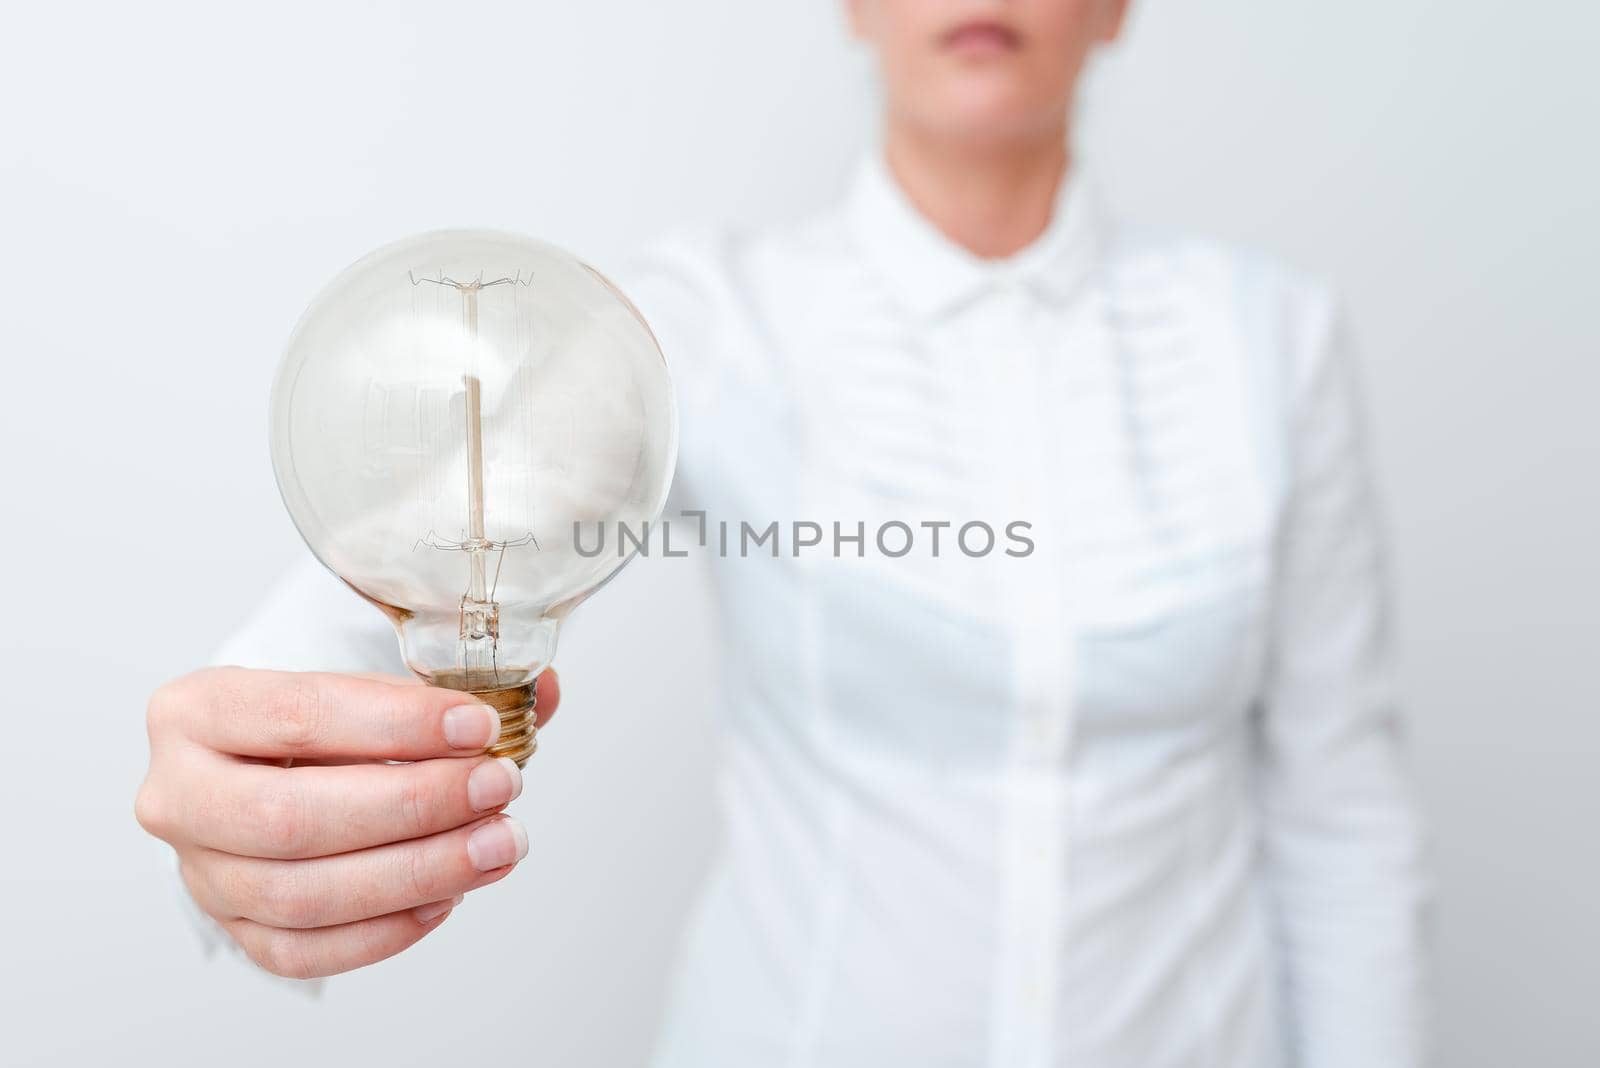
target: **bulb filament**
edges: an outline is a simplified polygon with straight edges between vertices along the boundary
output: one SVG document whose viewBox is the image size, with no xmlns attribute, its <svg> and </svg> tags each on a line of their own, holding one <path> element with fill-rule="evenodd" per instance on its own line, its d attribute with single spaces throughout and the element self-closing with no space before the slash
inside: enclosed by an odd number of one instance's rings
<svg viewBox="0 0 1600 1068">
<path fill-rule="evenodd" d="M 532 544 L 537 551 L 539 544 L 531 531 L 518 539 L 492 540 L 486 535 L 481 380 L 476 374 L 464 373 L 467 477 L 467 538 L 454 542 L 445 541 L 431 530 L 417 544 L 466 553 L 468 561 L 468 584 L 460 602 L 458 667 L 465 673 L 465 681 L 472 683 L 475 672 L 487 671 L 487 680 L 498 684 L 499 604 L 494 600 L 506 549 Z M 457 289 L 461 299 L 461 321 L 468 352 L 474 351 L 478 337 L 479 295 L 483 289 L 505 285 L 529 287 L 532 277 L 524 279 L 520 270 L 516 275 L 485 281 L 481 273 L 474 279 L 462 281 L 442 275 L 429 279 L 408 275 L 413 286 L 428 283 Z M 492 582 L 488 567 L 490 553 L 497 554 Z"/>
</svg>

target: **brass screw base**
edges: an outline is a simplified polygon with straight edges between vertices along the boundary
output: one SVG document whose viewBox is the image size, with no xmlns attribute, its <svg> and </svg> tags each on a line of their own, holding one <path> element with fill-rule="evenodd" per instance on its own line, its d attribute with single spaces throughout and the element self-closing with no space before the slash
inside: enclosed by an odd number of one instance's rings
<svg viewBox="0 0 1600 1068">
<path fill-rule="evenodd" d="M 498 741 L 487 751 L 493 756 L 511 758 L 519 767 L 524 767 L 537 748 L 536 712 L 537 678 L 531 677 L 513 685 L 484 689 L 481 681 L 457 672 L 439 672 L 429 679 L 430 684 L 468 693 L 495 709 L 500 719 L 501 729 Z"/>
<path fill-rule="evenodd" d="M 527 684 L 503 690 L 480 693 L 476 695 L 497 710 L 501 723 L 501 732 L 498 741 L 488 752 L 495 757 L 510 757 L 521 769 L 537 749 L 536 706 L 536 680 L 530 680 Z"/>
</svg>

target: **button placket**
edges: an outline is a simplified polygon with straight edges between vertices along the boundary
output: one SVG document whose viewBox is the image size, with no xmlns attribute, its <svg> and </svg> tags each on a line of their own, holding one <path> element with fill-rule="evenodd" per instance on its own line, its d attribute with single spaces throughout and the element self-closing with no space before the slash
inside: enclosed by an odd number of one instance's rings
<svg viewBox="0 0 1600 1068">
<path fill-rule="evenodd" d="M 1000 571 L 1012 634 L 1016 704 L 1011 757 L 1001 788 L 1002 851 L 1000 940 L 990 1064 L 1012 1066 L 1045 1066 L 1052 1057 L 1063 901 L 1065 791 L 1060 775 L 1064 734 L 1064 694 L 1067 687 L 1066 642 L 1060 605 L 1063 567 L 1059 525 L 1050 485 L 1055 473 L 1041 349 L 1028 293 L 1008 284 L 985 305 L 996 364 L 990 416 L 1004 443 L 1003 486 L 997 498 L 1018 513 L 1002 520 L 1023 519 L 1033 524 L 1034 554 Z"/>
</svg>

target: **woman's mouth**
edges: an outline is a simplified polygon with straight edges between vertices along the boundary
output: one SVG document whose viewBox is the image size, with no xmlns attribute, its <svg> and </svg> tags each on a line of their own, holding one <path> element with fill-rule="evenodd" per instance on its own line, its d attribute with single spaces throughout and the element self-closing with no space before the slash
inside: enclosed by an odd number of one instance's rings
<svg viewBox="0 0 1600 1068">
<path fill-rule="evenodd" d="M 958 25 L 941 36 L 941 45 L 944 50 L 960 57 L 970 59 L 981 59 L 1009 54 L 1018 50 L 1022 43 L 1020 34 L 1009 26 L 993 20 L 974 20 Z"/>
</svg>

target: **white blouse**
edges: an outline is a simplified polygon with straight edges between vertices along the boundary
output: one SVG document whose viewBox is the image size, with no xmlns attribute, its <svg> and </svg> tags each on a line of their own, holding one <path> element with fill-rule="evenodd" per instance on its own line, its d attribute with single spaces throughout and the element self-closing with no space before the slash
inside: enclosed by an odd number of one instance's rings
<svg viewBox="0 0 1600 1068">
<path fill-rule="evenodd" d="M 1420 850 L 1387 658 L 1382 559 L 1351 371 L 1331 302 L 1321 290 L 1271 264 L 1201 241 L 1131 233 L 1108 222 L 1082 179 L 1065 183 L 1048 233 L 1021 254 L 999 263 L 976 260 L 930 227 L 873 159 L 841 206 L 798 224 L 754 234 L 696 234 L 665 243 L 618 280 L 659 334 L 679 389 L 682 443 L 674 506 L 706 512 L 724 652 L 723 846 L 691 926 L 657 1060 L 662 1068 L 938 1065 L 1113 1067 L 1414 1066 L 1420 1061 Z M 255 662 L 271 636 L 242 634 L 227 658 Z M 740 522 L 779 536 L 740 555 Z M 262 620 L 318 621 L 283 604 Z"/>
</svg>

